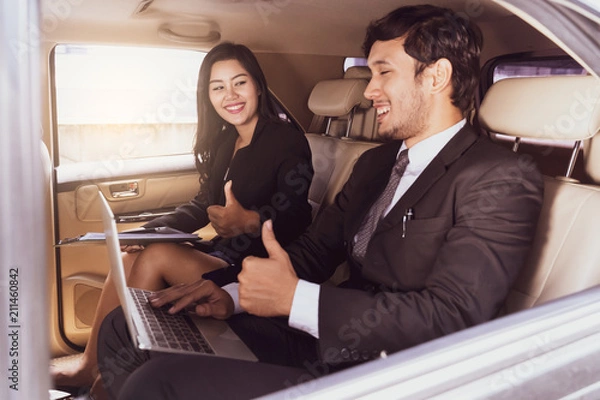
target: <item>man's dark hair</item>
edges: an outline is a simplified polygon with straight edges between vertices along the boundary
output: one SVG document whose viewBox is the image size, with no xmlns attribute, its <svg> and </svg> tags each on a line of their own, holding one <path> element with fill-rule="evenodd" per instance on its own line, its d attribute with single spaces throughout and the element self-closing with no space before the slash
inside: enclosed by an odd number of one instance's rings
<svg viewBox="0 0 600 400">
<path fill-rule="evenodd" d="M 406 53 L 417 60 L 415 68 L 416 76 L 422 73 L 425 68 L 442 58 L 448 59 L 453 66 L 452 83 L 453 88 L 452 103 L 466 115 L 473 106 L 475 91 L 479 82 L 480 70 L 480 54 L 483 42 L 482 33 L 477 25 L 465 18 L 460 16 L 451 9 L 427 5 L 400 7 L 382 18 L 373 22 L 369 25 L 363 45 L 364 54 L 368 57 L 375 41 L 386 41 L 401 38 L 405 38 L 404 47 Z"/>
</svg>

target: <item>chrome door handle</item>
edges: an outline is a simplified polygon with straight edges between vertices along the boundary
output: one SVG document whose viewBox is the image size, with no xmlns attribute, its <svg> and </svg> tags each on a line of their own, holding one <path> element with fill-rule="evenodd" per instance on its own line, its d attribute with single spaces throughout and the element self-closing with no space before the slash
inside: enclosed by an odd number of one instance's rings
<svg viewBox="0 0 600 400">
<path fill-rule="evenodd" d="M 129 182 L 110 185 L 109 188 L 110 193 L 113 198 L 122 198 L 135 197 L 139 195 L 139 187 L 138 182 L 134 181 L 133 182 Z"/>
</svg>

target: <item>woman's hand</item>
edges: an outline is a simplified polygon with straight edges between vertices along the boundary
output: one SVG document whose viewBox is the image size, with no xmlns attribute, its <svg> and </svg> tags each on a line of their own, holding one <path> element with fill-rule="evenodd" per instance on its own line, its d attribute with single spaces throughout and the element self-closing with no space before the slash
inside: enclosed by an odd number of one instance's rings
<svg viewBox="0 0 600 400">
<path fill-rule="evenodd" d="M 257 234 L 260 229 L 260 218 L 257 212 L 245 209 L 236 199 L 231 189 L 232 181 L 228 181 L 225 185 L 224 189 L 226 201 L 225 206 L 211 206 L 207 208 L 208 217 L 211 223 L 218 235 L 224 238 L 229 238 L 237 236 L 244 233 L 253 234 Z"/>
<path fill-rule="evenodd" d="M 190 310 L 199 316 L 204 317 L 213 317 L 217 319 L 227 319 L 233 314 L 234 308 L 234 303 L 232 298 L 227 292 L 210 280 L 202 279 L 190 284 L 180 284 L 154 293 L 149 297 L 150 303 L 153 307 L 161 307 L 167 304 L 173 304 L 169 309 L 169 313 L 174 314 L 184 309 Z"/>
</svg>

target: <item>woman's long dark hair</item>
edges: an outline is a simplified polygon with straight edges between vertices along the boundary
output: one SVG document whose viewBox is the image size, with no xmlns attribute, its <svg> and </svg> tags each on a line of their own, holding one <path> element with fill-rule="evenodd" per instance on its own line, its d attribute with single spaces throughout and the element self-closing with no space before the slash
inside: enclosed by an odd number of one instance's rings
<svg viewBox="0 0 600 400">
<path fill-rule="evenodd" d="M 200 181 L 201 185 L 207 178 L 212 161 L 211 156 L 221 132 L 228 128 L 228 123 L 219 116 L 209 100 L 209 84 L 212 67 L 216 62 L 230 60 L 237 60 L 248 73 L 256 85 L 259 94 L 258 113 L 260 117 L 274 121 L 281 121 L 278 115 L 273 98 L 268 89 L 264 74 L 255 56 L 246 46 L 229 42 L 224 42 L 211 49 L 204 58 L 199 74 L 197 93 L 197 109 L 198 121 L 194 147 L 194 153 L 196 166 L 200 174 Z"/>
</svg>

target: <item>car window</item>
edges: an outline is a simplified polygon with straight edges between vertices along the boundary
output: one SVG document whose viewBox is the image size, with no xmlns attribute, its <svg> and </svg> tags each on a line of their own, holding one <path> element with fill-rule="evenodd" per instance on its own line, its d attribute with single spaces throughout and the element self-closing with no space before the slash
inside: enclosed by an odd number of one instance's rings
<svg viewBox="0 0 600 400">
<path fill-rule="evenodd" d="M 196 124 L 196 90 L 198 70 L 206 53 L 189 50 L 60 44 L 54 50 L 56 113 L 59 165 L 83 162 L 174 155 L 191 153 Z"/>
<path fill-rule="evenodd" d="M 367 60 L 366 58 L 354 57 L 346 57 L 344 63 L 344 72 L 346 72 L 350 67 L 357 66 L 367 66 Z"/>
<path fill-rule="evenodd" d="M 206 53 L 191 50 L 133 47 L 59 44 L 54 51 L 57 144 L 60 167 L 86 162 L 99 162 L 191 154 L 197 122 L 196 95 L 198 72 Z M 277 102 L 278 111 L 281 118 L 299 126 L 283 106 Z"/>
<path fill-rule="evenodd" d="M 496 64 L 492 71 L 492 81 L 495 82 L 504 79 L 514 77 L 549 76 L 556 75 L 586 75 L 587 73 L 584 68 L 580 66 L 577 62 L 569 58 L 559 58 L 555 59 L 536 59 L 521 61 L 504 61 Z"/>
</svg>

